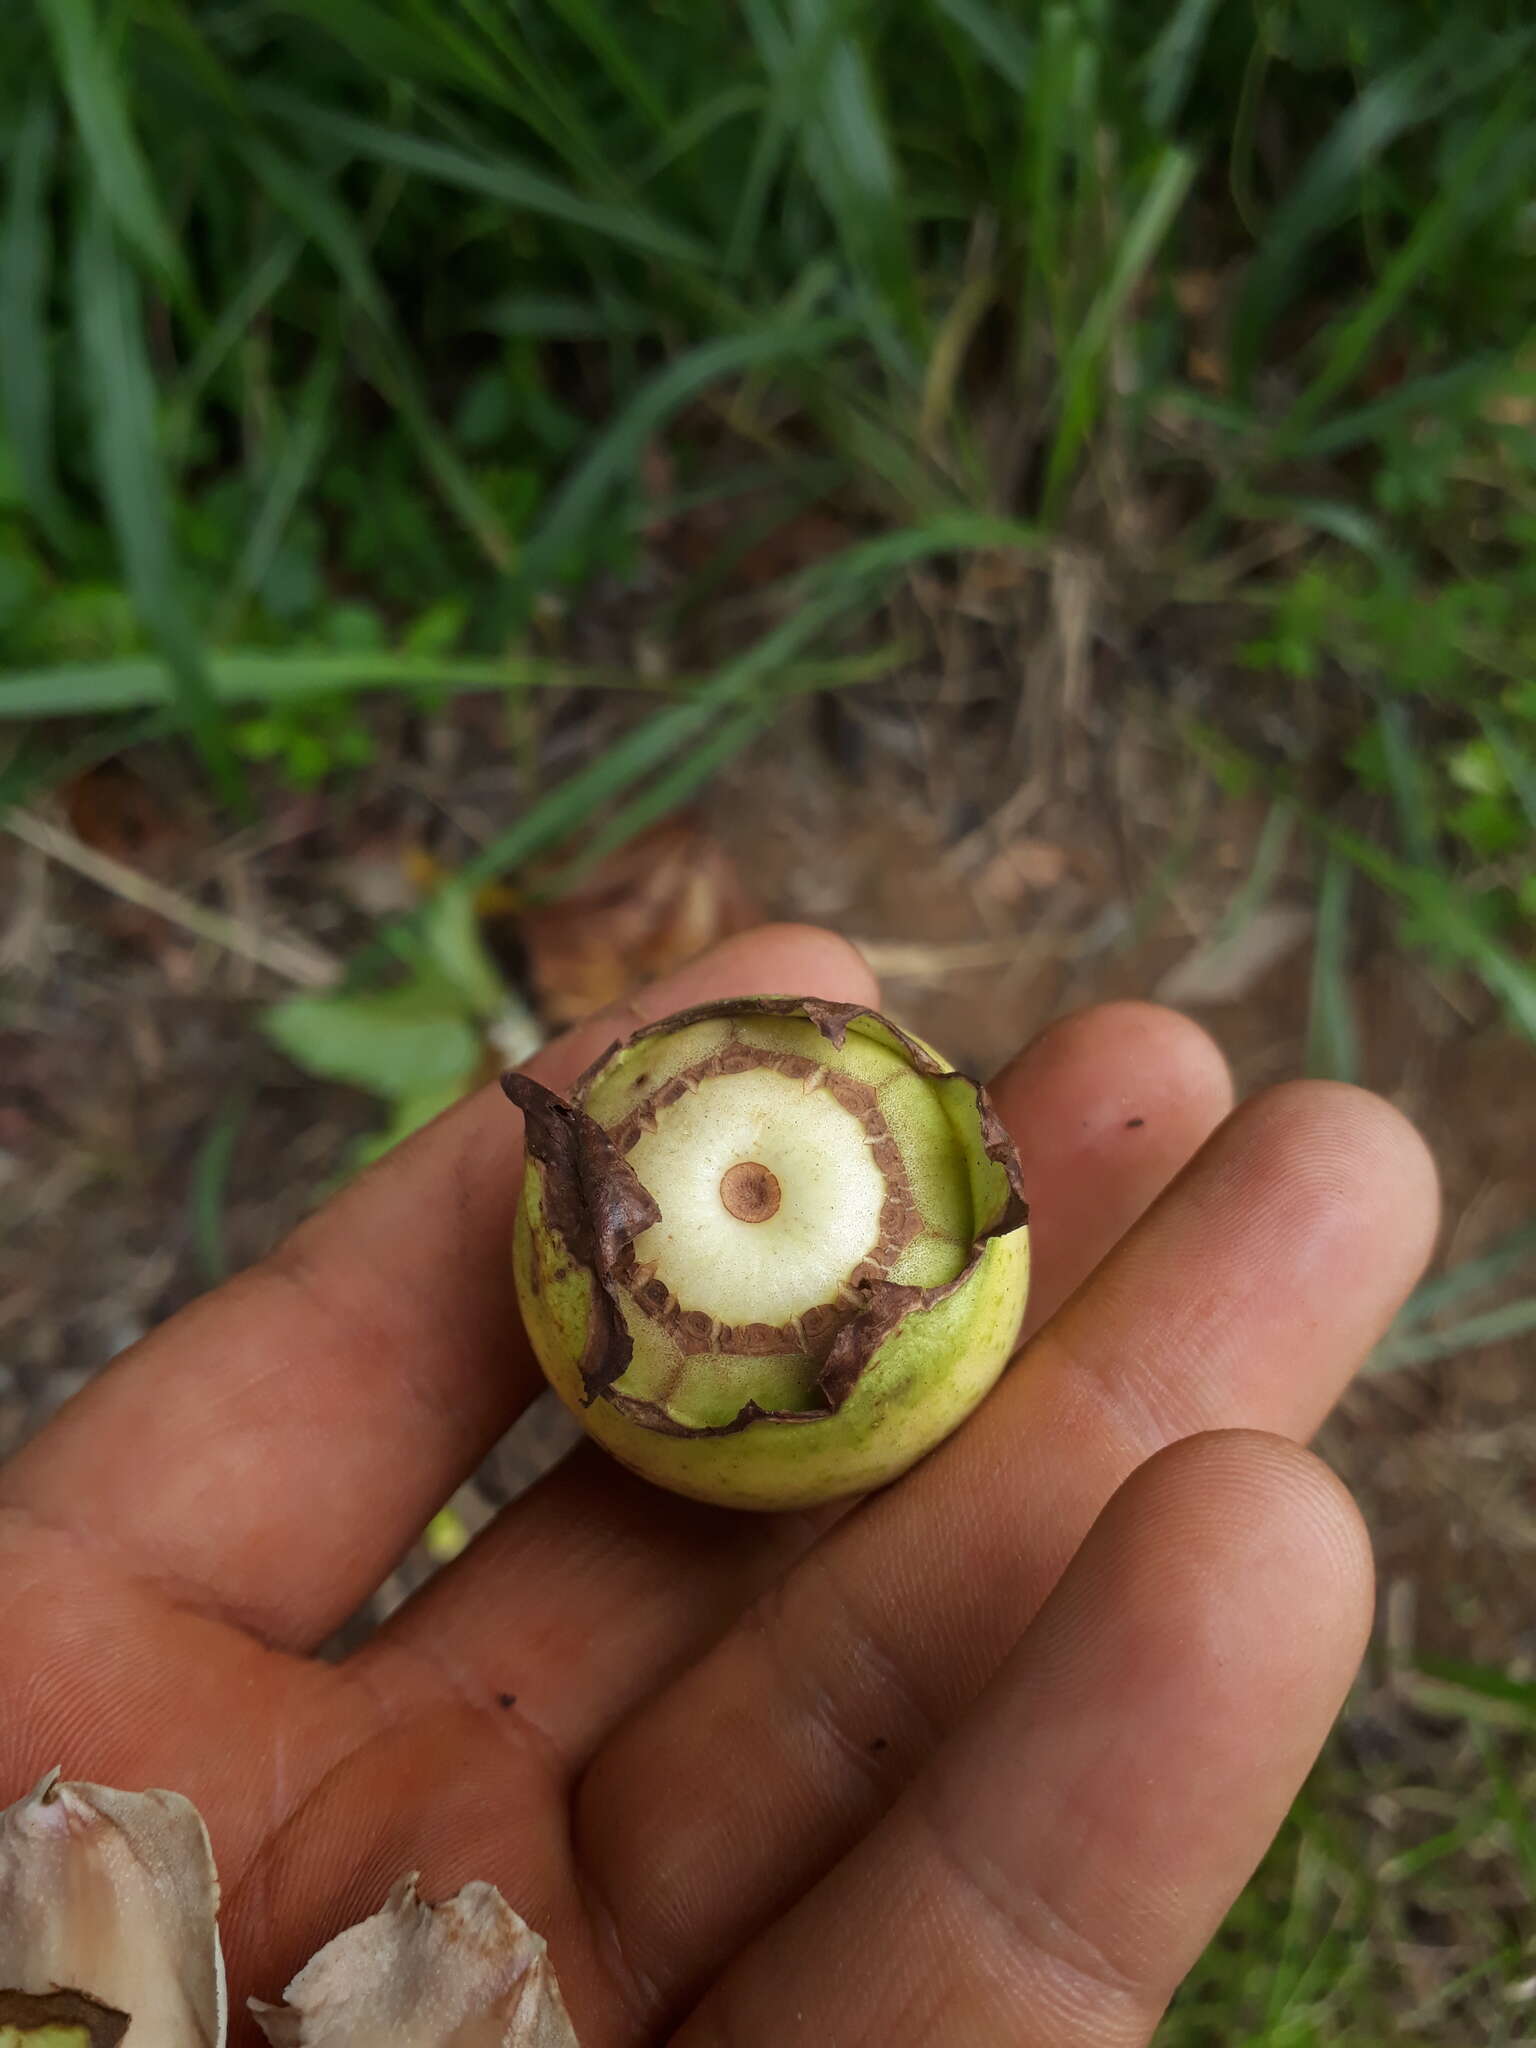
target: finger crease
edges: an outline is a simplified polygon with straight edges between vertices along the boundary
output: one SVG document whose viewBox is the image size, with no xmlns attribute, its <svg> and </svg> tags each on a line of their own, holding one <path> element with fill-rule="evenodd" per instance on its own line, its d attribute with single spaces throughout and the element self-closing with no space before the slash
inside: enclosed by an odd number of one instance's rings
<svg viewBox="0 0 1536 2048">
<path fill-rule="evenodd" d="M 826 1554 L 813 1550 L 803 1559 L 796 1575 L 759 1604 L 755 1618 L 785 1696 L 798 1700 L 806 1720 L 829 1737 L 874 1785 L 887 1784 L 895 1761 L 929 1753 L 942 1733 L 934 1715 L 920 1699 L 901 1659 L 866 1618 Z M 799 1572 L 813 1574 L 830 1596 L 835 1616 L 830 1626 L 822 1613 L 807 1628 L 798 1601 L 805 1599 Z M 833 1671 L 845 1682 L 833 1682 Z"/>
<path fill-rule="evenodd" d="M 1082 2011 L 1086 2002 L 1098 2006 L 1107 2000 L 1126 2009 L 1130 2038 L 1141 2039 L 1134 2027 L 1146 2025 L 1146 1988 L 1112 1960 L 1103 1944 L 1056 1906 L 1039 1884 L 1019 1883 L 971 1843 L 963 1852 L 951 1827 L 934 1805 L 936 1778 L 929 1773 L 918 1781 L 909 1805 L 939 1863 L 970 1901 L 979 1904 L 1002 1932 L 1010 1952 L 1022 1949 L 1070 1987 L 1060 2002 L 1064 2009 Z"/>
</svg>

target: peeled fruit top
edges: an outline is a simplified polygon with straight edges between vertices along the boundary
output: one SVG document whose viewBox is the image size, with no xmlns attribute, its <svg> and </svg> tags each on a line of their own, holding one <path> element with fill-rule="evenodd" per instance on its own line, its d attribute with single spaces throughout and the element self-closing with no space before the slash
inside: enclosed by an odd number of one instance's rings
<svg viewBox="0 0 1536 2048">
<path fill-rule="evenodd" d="M 766 1424 L 831 1419 L 907 1322 L 966 1287 L 992 1241 L 1022 1232 L 1025 1215 L 1014 1150 L 979 1086 L 886 1019 L 869 1010 L 796 998 L 763 998 L 710 1005 L 647 1027 L 605 1053 L 578 1083 L 568 1104 L 522 1074 L 502 1083 L 527 1118 L 526 1251 L 518 1266 L 526 1317 L 547 1372 L 575 1406 L 602 1405 L 633 1425 L 677 1437 L 715 1437 Z"/>
</svg>

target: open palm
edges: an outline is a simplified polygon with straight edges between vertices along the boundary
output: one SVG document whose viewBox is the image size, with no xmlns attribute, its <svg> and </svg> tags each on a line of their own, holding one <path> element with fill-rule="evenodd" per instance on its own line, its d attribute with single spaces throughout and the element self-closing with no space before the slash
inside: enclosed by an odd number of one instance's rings
<svg viewBox="0 0 1536 2048">
<path fill-rule="evenodd" d="M 1029 1346 L 971 1423 L 900 1483 L 839 1518 L 733 1516 L 661 1495 L 583 1449 L 516 1503 L 358 1652 L 337 1665 L 312 1658 L 539 1386 L 517 1324 L 507 1247 L 519 1176 L 518 1119 L 497 1093 L 461 1104 L 360 1179 L 257 1269 L 195 1304 L 113 1366 L 0 1474 L 0 1805 L 57 1762 L 69 1777 L 184 1790 L 206 1815 L 223 1878 L 236 2043 L 254 2041 L 245 1995 L 273 1996 L 312 1952 L 415 1868 L 430 1899 L 486 1877 L 547 1939 L 583 2048 L 753 2048 L 795 2040 L 825 2048 L 1102 2048 L 1142 2042 L 1277 1826 L 1352 1676 L 1371 1609 L 1368 1549 L 1348 1499 L 1295 1442 L 1313 1429 L 1416 1278 L 1435 1228 L 1434 1174 L 1413 1130 L 1376 1098 L 1320 1083 L 1278 1088 L 1231 1113 L 1225 1068 L 1206 1036 L 1173 1013 L 1122 1003 L 1058 1024 L 1004 1070 L 993 1093 L 1019 1144 L 1036 1222 Z M 729 943 L 643 999 L 645 1018 L 724 995 L 779 991 L 873 1001 L 863 962 L 828 934 L 777 926 Z M 639 1015 L 593 1021 L 539 1057 L 534 1071 L 559 1088 Z"/>
</svg>

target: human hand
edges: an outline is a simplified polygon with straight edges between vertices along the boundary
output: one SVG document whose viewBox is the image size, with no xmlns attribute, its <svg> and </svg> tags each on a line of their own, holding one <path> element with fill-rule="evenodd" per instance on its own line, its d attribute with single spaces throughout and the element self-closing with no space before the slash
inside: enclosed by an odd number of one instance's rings
<svg viewBox="0 0 1536 2048">
<path fill-rule="evenodd" d="M 992 1094 L 1019 1143 L 1035 1225 L 1029 1347 L 967 1426 L 899 1483 L 839 1518 L 733 1516 L 656 1492 L 585 1447 L 522 1498 L 348 1660 L 312 1659 L 541 1384 L 517 1329 L 508 1249 L 520 1167 L 517 1120 L 496 1092 L 453 1109 L 334 1199 L 261 1266 L 194 1304 L 110 1367 L 0 1473 L 0 1806 L 57 1762 L 70 1778 L 183 1790 L 206 1816 L 223 1880 L 235 2044 L 256 2043 L 244 1997 L 271 1997 L 336 1930 L 376 1910 L 402 1870 L 420 1869 L 428 1899 L 484 1877 L 546 1938 L 583 2048 L 757 2048 L 794 2038 L 824 2048 L 1107 2048 L 1142 2042 L 1272 1836 L 1346 1692 L 1369 1625 L 1371 1566 L 1358 1517 L 1335 1481 L 1300 1448 L 1414 1283 L 1436 1226 L 1434 1171 L 1412 1128 L 1377 1098 L 1326 1084 L 1289 1084 L 1230 1112 L 1226 1068 L 1197 1026 L 1145 1004 L 1114 1004 L 1060 1022 L 1001 1072 Z M 873 1002 L 864 963 L 829 934 L 778 926 L 729 942 L 642 999 L 646 1019 L 723 995 L 786 991 Z M 533 1070 L 559 1088 L 639 1015 L 592 1020 L 540 1055 Z"/>
</svg>

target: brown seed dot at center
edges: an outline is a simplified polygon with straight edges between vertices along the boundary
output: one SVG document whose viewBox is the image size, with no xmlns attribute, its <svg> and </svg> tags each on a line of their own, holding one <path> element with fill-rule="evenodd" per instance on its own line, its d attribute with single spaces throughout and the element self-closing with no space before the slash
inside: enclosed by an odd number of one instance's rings
<svg viewBox="0 0 1536 2048">
<path fill-rule="evenodd" d="M 753 1223 L 767 1221 L 777 1213 L 781 1202 L 780 1186 L 772 1171 L 759 1163 L 745 1160 L 730 1167 L 720 1181 L 720 1195 L 725 1208 L 737 1219 Z"/>
</svg>

